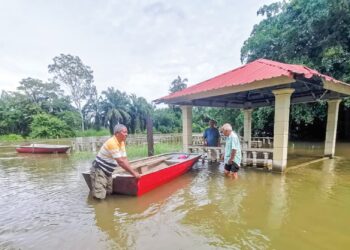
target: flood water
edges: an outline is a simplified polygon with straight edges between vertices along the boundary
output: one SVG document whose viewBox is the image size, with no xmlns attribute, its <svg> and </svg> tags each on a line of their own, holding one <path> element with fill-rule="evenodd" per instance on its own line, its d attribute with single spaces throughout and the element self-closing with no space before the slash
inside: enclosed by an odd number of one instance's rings
<svg viewBox="0 0 350 250">
<path fill-rule="evenodd" d="M 236 181 L 223 176 L 223 166 L 217 165 L 197 164 L 191 171 L 169 183 L 138 198 L 116 195 L 108 197 L 105 201 L 99 202 L 91 198 L 81 173 L 88 170 L 93 156 L 77 157 L 73 155 L 43 155 L 17 154 L 13 148 L 1 148 L 0 156 L 0 249 L 174 249 L 350 249 L 350 144 L 338 142 L 336 152 L 337 157 L 313 164 L 309 166 L 292 170 L 283 175 L 242 168 Z M 322 153 L 322 145 L 304 143 L 290 147 L 290 159 L 296 163 L 300 163 L 304 157 L 309 158 Z"/>
</svg>

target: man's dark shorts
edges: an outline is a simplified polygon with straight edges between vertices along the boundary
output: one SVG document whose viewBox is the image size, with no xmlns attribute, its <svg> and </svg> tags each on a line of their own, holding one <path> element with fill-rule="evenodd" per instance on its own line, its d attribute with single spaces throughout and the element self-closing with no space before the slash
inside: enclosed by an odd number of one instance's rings
<svg viewBox="0 0 350 250">
<path fill-rule="evenodd" d="M 224 167 L 226 171 L 230 171 L 236 173 L 234 172 L 238 172 L 240 167 L 239 166 L 237 163 L 233 162 L 232 164 L 225 164 L 225 165 Z"/>
</svg>

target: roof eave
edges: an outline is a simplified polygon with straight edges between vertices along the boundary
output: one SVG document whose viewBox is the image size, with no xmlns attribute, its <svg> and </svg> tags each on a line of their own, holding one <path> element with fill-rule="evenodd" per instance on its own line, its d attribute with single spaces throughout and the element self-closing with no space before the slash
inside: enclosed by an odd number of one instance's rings
<svg viewBox="0 0 350 250">
<path fill-rule="evenodd" d="M 343 82 L 337 81 L 331 81 L 323 79 L 322 78 L 323 84 L 324 89 L 330 90 L 335 92 L 347 95 L 350 95 L 350 85 Z"/>
<path fill-rule="evenodd" d="M 155 102 L 162 103 L 175 104 L 179 102 L 183 103 L 185 102 L 189 102 L 192 100 L 205 98 L 222 95 L 230 93 L 235 93 L 253 90 L 269 87 L 274 87 L 280 85 L 287 84 L 295 82 L 295 79 L 287 76 L 279 76 L 277 77 L 260 80 L 249 83 L 238 85 L 234 85 L 226 87 L 215 89 L 210 90 L 203 92 L 186 95 L 178 97 L 170 98 L 163 98 L 155 100 Z"/>
</svg>

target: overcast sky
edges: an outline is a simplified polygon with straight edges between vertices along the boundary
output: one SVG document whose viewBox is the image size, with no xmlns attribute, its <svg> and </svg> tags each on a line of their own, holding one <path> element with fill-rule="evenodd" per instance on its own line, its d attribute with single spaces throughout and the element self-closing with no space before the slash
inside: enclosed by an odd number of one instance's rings
<svg viewBox="0 0 350 250">
<path fill-rule="evenodd" d="M 95 84 L 99 92 L 113 86 L 118 90 L 144 97 L 150 101 L 168 94 L 169 85 L 178 75 L 189 80 L 188 85 L 192 85 L 232 69 L 240 66 L 240 49 L 243 43 L 249 36 L 254 25 L 262 19 L 256 15 L 257 8 L 276 0 L 187 0 L 167 1 L 105 0 L 62 0 L 58 1 L 38 0 L 0 0 L 0 90 L 15 90 L 21 79 L 29 77 L 36 78 L 46 81 L 50 77 L 47 66 L 52 63 L 52 59 L 61 53 L 79 56 L 85 64 L 91 67 L 94 72 Z"/>
</svg>

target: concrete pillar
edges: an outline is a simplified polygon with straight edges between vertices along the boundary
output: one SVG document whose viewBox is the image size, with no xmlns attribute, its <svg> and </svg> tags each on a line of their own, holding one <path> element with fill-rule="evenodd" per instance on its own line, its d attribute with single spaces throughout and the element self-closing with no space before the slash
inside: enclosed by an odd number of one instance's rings
<svg viewBox="0 0 350 250">
<path fill-rule="evenodd" d="M 183 138 L 183 148 L 184 152 L 189 152 L 188 147 L 190 145 L 192 145 L 192 106 L 181 106 L 182 114 L 182 122 L 183 130 L 182 134 Z"/>
<path fill-rule="evenodd" d="M 273 171 L 283 172 L 285 170 L 287 163 L 288 144 L 289 126 L 290 102 L 291 96 L 295 89 L 289 88 L 285 89 L 281 89 L 272 91 L 275 96 L 275 107 L 274 130 L 273 155 Z"/>
<path fill-rule="evenodd" d="M 337 99 L 335 100 L 328 100 L 328 111 L 327 120 L 326 137 L 325 142 L 324 155 L 329 157 L 332 158 L 334 157 L 336 140 L 337 125 L 338 121 L 339 105 L 341 101 L 341 100 Z"/>
<path fill-rule="evenodd" d="M 244 109 L 244 143 L 247 143 L 247 147 L 250 148 L 251 148 L 251 138 L 252 130 L 251 132 L 252 122 L 252 109 Z"/>
</svg>

